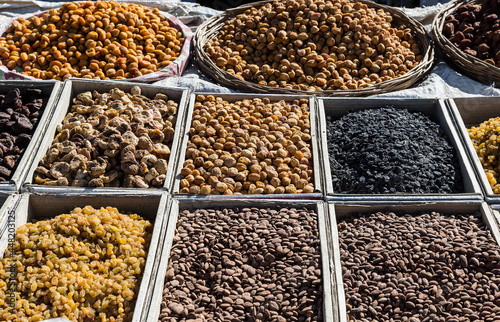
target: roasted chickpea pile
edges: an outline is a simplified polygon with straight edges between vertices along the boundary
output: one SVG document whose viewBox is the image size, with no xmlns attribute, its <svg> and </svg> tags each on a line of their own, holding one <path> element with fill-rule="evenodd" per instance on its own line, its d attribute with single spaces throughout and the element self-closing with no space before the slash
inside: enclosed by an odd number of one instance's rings
<svg viewBox="0 0 500 322">
<path fill-rule="evenodd" d="M 83 208 L 76 208 L 69 214 L 60 215 L 53 218 L 23 225 L 17 229 L 13 250 L 8 248 L 6 255 L 0 262 L 0 316 L 2 321 L 41 321 L 56 317 L 63 317 L 73 321 L 131 321 L 151 238 L 152 224 L 137 215 L 126 215 L 111 207 L 97 209 L 87 206 Z M 10 310 L 11 300 L 7 282 L 10 276 L 10 268 L 13 261 L 17 267 L 17 291 L 15 295 L 15 313 Z"/>
<path fill-rule="evenodd" d="M 166 18 L 156 9 L 149 9 L 141 5 L 120 3 L 113 1 L 66 2 L 60 9 L 51 9 L 41 17 L 35 16 L 28 19 L 17 18 L 7 30 L 5 36 L 0 38 L 0 53 L 4 63 L 10 70 L 19 67 L 23 69 L 23 74 L 37 78 L 62 80 L 71 77 L 106 79 L 114 79 L 133 78 L 154 72 L 168 65 L 179 56 L 184 40 L 182 33 L 170 25 Z"/>
<path fill-rule="evenodd" d="M 423 58 L 409 28 L 395 27 L 391 24 L 393 16 L 381 9 L 377 10 L 359 2 L 355 3 L 344 0 L 323 1 L 301 0 L 287 0 L 268 3 L 256 8 L 249 9 L 226 22 L 216 37 L 207 42 L 205 50 L 213 62 L 220 68 L 241 79 L 267 86 L 310 91 L 333 90 L 352 90 L 361 89 L 403 75 L 416 66 Z"/>
<path fill-rule="evenodd" d="M 485 173 L 493 191 L 496 195 L 500 193 L 500 155 L 499 151 L 500 139 L 500 117 L 496 117 L 484 122 L 477 127 L 471 127 L 468 131 L 469 136 L 476 151 L 478 157 L 483 167 Z"/>
<path fill-rule="evenodd" d="M 314 193 L 312 154 L 308 99 L 295 100 L 291 102 L 271 102 L 266 98 L 262 99 L 244 100 L 230 103 L 219 97 L 198 95 L 195 103 L 185 161 L 181 173 L 181 193 L 202 194 L 263 194 Z"/>
<path fill-rule="evenodd" d="M 165 182 L 171 143 L 174 136 L 174 129 L 177 119 L 176 115 L 178 104 L 164 94 L 158 93 L 153 100 L 141 95 L 141 89 L 137 86 L 133 86 L 130 94 L 116 88 L 107 93 L 89 92 L 81 93 L 73 100 L 74 104 L 58 128 L 58 133 L 48 151 L 35 170 L 34 183 L 48 185 L 90 187 L 130 187 L 147 188 L 152 187 L 161 188 Z"/>
</svg>

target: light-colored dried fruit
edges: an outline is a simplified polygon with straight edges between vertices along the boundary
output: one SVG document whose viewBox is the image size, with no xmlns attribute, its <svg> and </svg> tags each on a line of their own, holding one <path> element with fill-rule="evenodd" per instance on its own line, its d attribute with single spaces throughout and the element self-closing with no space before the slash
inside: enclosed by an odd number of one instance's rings
<svg viewBox="0 0 500 322">
<path fill-rule="evenodd" d="M 186 152 L 186 160 L 181 171 L 181 193 L 222 194 L 303 193 L 314 192 L 308 99 L 295 100 L 291 102 L 280 101 L 271 103 L 267 98 L 261 99 L 245 100 L 229 103 L 221 97 L 198 95 L 194 107 L 192 122 L 189 132 L 190 138 Z M 295 175 L 300 179 L 299 173 L 304 175 L 299 187 L 292 184 L 290 177 Z M 211 134 L 207 128 L 212 128 L 217 131 Z"/>
<path fill-rule="evenodd" d="M 65 2 L 60 9 L 51 9 L 40 17 L 36 16 L 26 19 L 21 17 L 14 21 L 0 40 L 1 55 L 4 64 L 10 69 L 17 67 L 24 68 L 23 74 L 37 78 L 62 80 L 71 77 L 106 79 L 120 79 L 137 77 L 157 71 L 167 66 L 180 55 L 184 40 L 182 32 L 171 26 L 168 21 L 157 8 L 151 9 L 134 3 L 119 3 L 115 1 Z"/>
<path fill-rule="evenodd" d="M 423 57 L 410 29 L 393 23 L 393 18 L 390 13 L 381 9 L 377 10 L 364 3 L 345 0 L 322 1 L 301 0 L 272 1 L 252 8 L 226 20 L 216 36 L 207 42 L 204 49 L 209 58 L 221 69 L 243 80 L 266 86 L 311 91 L 361 89 L 403 75 L 419 64 Z M 392 63 L 396 63 L 395 68 L 390 68 Z"/>
</svg>

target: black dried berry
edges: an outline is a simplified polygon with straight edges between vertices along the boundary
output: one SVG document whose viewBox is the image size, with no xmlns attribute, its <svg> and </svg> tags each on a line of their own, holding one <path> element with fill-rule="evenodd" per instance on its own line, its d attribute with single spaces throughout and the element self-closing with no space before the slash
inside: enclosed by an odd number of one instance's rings
<svg viewBox="0 0 500 322">
<path fill-rule="evenodd" d="M 411 113 L 403 109 L 383 108 L 381 109 L 370 109 L 346 114 L 342 118 L 335 120 L 329 118 L 327 122 L 328 132 L 328 147 L 334 192 L 339 193 L 372 194 L 401 193 L 451 193 L 463 191 L 459 165 L 453 149 L 439 126 L 421 113 Z"/>
</svg>

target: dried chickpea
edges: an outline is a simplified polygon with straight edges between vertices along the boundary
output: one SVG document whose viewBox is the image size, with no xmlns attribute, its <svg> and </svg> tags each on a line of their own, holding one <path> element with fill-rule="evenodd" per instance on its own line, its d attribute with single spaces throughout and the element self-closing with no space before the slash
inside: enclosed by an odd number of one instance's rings
<svg viewBox="0 0 500 322">
<path fill-rule="evenodd" d="M 2 53 L 3 64 L 9 68 L 22 67 L 25 75 L 43 79 L 65 79 L 69 77 L 78 77 L 102 79 L 112 79 L 131 78 L 154 72 L 168 65 L 179 56 L 184 40 L 182 33 L 169 25 L 168 20 L 156 9 L 150 9 L 138 4 L 100 1 L 65 2 L 60 9 L 53 9 L 39 17 L 34 16 L 28 19 L 20 18 L 14 21 L 6 31 L 4 37 L 0 37 L 0 48 L 7 48 Z M 70 64 L 64 68 L 58 64 Z M 40 73 L 39 69 L 48 71 Z"/>
<path fill-rule="evenodd" d="M 421 58 L 419 45 L 415 41 L 409 28 L 393 26 L 391 13 L 371 8 L 363 3 L 344 0 L 323 1 L 301 0 L 287 0 L 270 2 L 247 10 L 226 21 L 215 37 L 209 40 L 205 46 L 205 52 L 217 66 L 241 79 L 266 86 L 287 88 L 312 91 L 358 89 L 374 85 L 382 81 L 401 76 L 419 64 Z M 389 62 L 398 55 L 402 56 L 392 73 L 384 72 L 390 66 Z M 378 77 L 363 78 L 370 72 Z M 379 64 L 374 61 L 385 62 Z"/>
<path fill-rule="evenodd" d="M 76 208 L 69 214 L 63 214 L 50 219 L 26 224 L 18 228 L 11 248 L 8 248 L 5 256 L 0 262 L 0 315 L 4 321 L 39 321 L 59 317 L 64 317 L 72 321 L 131 321 L 152 235 L 152 224 L 135 214 L 126 215 L 111 207 L 96 209 L 90 206 Z M 15 293 L 15 311 L 11 311 L 7 280 L 11 275 L 10 268 L 14 261 L 17 266 L 17 289 Z"/>
<path fill-rule="evenodd" d="M 181 171 L 181 193 L 196 193 L 192 186 L 197 185 L 201 194 L 244 194 L 309 193 L 314 192 L 309 112 L 308 99 L 295 100 L 291 102 L 271 102 L 267 99 L 246 99 L 232 103 L 227 102 L 221 97 L 197 95 L 189 131 L 190 138 L 186 152 L 186 160 Z M 208 182 L 201 174 L 205 170 L 209 172 Z M 207 128 L 214 128 L 214 132 L 207 131 Z M 198 180 L 189 178 L 199 175 Z M 298 161 L 293 155 L 299 155 Z M 205 166 L 209 161 L 210 167 Z"/>
<path fill-rule="evenodd" d="M 33 183 L 47 185 L 67 185 L 81 187 L 116 187 L 161 188 L 165 182 L 174 130 L 177 120 L 176 115 L 178 104 L 163 94 L 157 93 L 152 99 L 141 95 L 141 87 L 133 86 L 128 94 L 116 87 L 107 93 L 92 92 L 88 91 L 77 94 L 69 111 L 57 129 L 57 133 L 47 153 L 40 161 L 33 178 Z M 189 189 L 193 182 L 200 183 L 204 180 L 195 164 L 188 162 L 184 163 L 182 188 Z M 200 157 L 202 167 L 204 159 Z M 192 155 L 196 154 L 193 148 Z"/>
</svg>

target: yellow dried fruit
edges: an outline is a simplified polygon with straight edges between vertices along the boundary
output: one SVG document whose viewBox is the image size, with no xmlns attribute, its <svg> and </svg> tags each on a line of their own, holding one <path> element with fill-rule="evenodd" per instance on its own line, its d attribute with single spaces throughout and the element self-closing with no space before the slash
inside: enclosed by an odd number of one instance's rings
<svg viewBox="0 0 500 322">
<path fill-rule="evenodd" d="M 496 117 L 482 123 L 477 127 L 473 126 L 467 130 L 478 157 L 483 167 L 484 171 L 492 189 L 495 194 L 500 194 L 500 184 L 498 183 L 500 180 L 500 154 L 499 150 L 500 140 L 500 117 Z"/>
<path fill-rule="evenodd" d="M 50 219 L 26 224 L 18 228 L 13 246 L 8 248 L 4 257 L 0 262 L 0 318 L 13 322 L 46 320 L 55 317 L 65 317 L 73 321 L 131 321 L 134 312 L 135 298 L 138 292 L 152 233 L 152 224 L 135 214 L 126 215 L 111 207 L 96 209 L 90 206 L 76 208 L 69 214 L 60 215 Z M 11 312 L 10 291 L 8 287 L 11 275 L 10 268 L 13 261 L 17 266 L 17 288 L 14 305 L 17 311 L 15 315 Z"/>
</svg>

